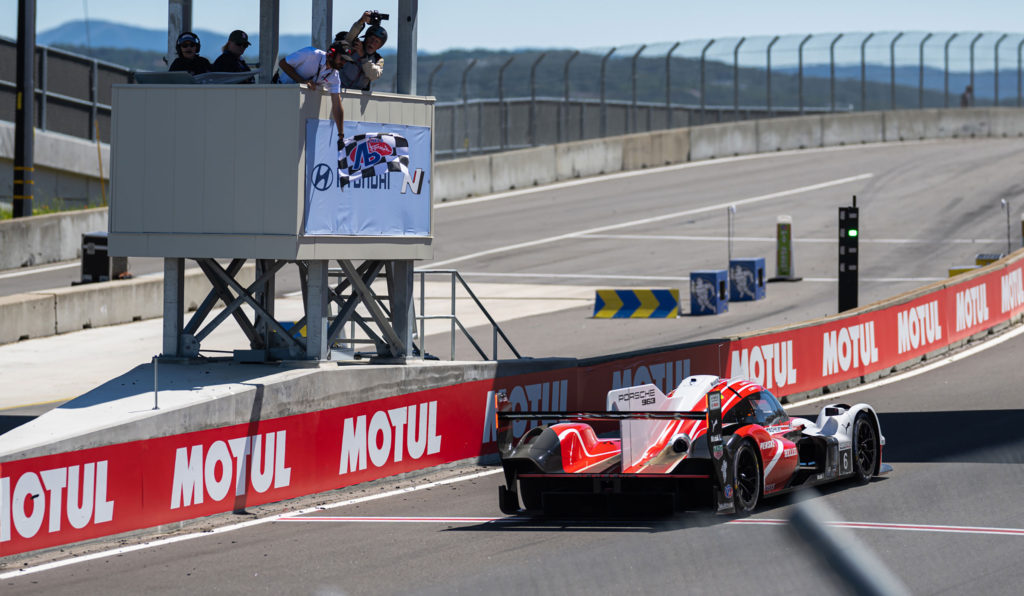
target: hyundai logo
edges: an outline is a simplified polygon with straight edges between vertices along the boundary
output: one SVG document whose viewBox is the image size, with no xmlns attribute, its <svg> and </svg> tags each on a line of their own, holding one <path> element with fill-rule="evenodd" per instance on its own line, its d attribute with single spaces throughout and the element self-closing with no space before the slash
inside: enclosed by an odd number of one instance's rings
<svg viewBox="0 0 1024 596">
<path fill-rule="evenodd" d="M 333 169 L 328 164 L 320 163 L 315 166 L 312 175 L 312 182 L 315 189 L 319 191 L 324 191 L 328 189 L 333 182 Z"/>
</svg>

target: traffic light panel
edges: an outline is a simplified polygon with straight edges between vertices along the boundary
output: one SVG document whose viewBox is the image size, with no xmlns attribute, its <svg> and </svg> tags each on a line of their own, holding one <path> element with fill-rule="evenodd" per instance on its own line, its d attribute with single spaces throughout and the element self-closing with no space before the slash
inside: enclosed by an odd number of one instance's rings
<svg viewBox="0 0 1024 596">
<path fill-rule="evenodd" d="M 839 213 L 838 298 L 838 311 L 841 312 L 856 308 L 858 300 L 859 208 L 855 206 L 839 207 Z"/>
</svg>

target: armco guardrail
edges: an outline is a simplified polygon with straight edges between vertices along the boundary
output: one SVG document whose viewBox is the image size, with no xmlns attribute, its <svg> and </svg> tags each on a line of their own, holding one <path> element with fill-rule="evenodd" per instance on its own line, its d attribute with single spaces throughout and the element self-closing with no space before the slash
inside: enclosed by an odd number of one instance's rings
<svg viewBox="0 0 1024 596">
<path fill-rule="evenodd" d="M 592 359 L 348 368 L 297 369 L 266 376 L 266 367 L 246 376 L 223 367 L 192 390 L 206 371 L 194 367 L 174 376 L 178 392 L 166 387 L 164 412 L 152 413 L 152 393 L 119 396 L 120 411 L 90 403 L 108 401 L 89 394 L 0 437 L 0 499 L 13 507 L 0 509 L 0 544 L 8 555 L 234 510 L 491 454 L 497 449 L 493 394 L 503 390 L 521 411 L 599 408 L 611 388 L 651 382 L 668 392 L 692 372 L 753 377 L 784 399 L 877 377 L 1024 317 L 1024 249 L 1009 257 L 970 274 L 835 317 L 739 337 Z M 57 440 L 49 431 L 74 419 L 78 434 Z M 79 482 L 88 487 L 82 504 L 65 508 L 61 495 L 80 494 Z M 144 382 L 153 372 L 142 366 L 120 380 Z M 527 428 L 525 420 L 513 429 L 519 437 Z M 122 417 L 121 425 L 111 424 L 111 415 Z"/>
</svg>

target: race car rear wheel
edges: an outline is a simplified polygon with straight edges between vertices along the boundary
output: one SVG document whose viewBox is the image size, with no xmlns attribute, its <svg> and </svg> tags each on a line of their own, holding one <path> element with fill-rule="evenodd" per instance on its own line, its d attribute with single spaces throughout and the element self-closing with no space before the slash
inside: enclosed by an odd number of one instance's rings
<svg viewBox="0 0 1024 596">
<path fill-rule="evenodd" d="M 879 442 L 877 433 L 867 414 L 862 412 L 855 418 L 853 433 L 853 442 L 855 473 L 856 480 L 861 483 L 867 483 L 874 474 L 878 458 Z"/>
<path fill-rule="evenodd" d="M 739 447 L 734 455 L 735 487 L 735 493 L 734 502 L 736 514 L 743 515 L 750 513 L 756 508 L 761 492 L 761 469 L 759 459 L 751 443 L 743 442 Z"/>
</svg>

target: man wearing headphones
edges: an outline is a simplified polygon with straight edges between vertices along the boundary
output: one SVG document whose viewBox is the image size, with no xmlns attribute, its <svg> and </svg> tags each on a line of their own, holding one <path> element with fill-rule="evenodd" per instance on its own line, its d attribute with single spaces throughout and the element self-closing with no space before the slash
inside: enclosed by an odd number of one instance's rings
<svg viewBox="0 0 1024 596">
<path fill-rule="evenodd" d="M 205 73 L 211 71 L 211 64 L 206 58 L 199 56 L 200 47 L 200 40 L 196 34 L 188 31 L 181 33 L 176 41 L 176 52 L 178 57 L 174 60 L 170 66 L 169 71 L 185 71 L 192 75 L 196 75 Z"/>
<path fill-rule="evenodd" d="M 280 60 L 278 65 L 281 69 L 275 78 L 276 82 L 286 84 L 301 84 L 313 91 L 324 85 L 331 95 L 332 107 L 332 116 L 337 126 L 339 138 L 339 150 L 343 141 L 344 116 L 341 104 L 339 71 L 347 59 L 345 44 L 335 42 L 326 52 L 310 46 L 299 50 Z"/>
<path fill-rule="evenodd" d="M 343 88 L 350 89 L 369 90 L 371 83 L 381 77 L 383 73 L 383 58 L 377 51 L 386 43 L 388 35 L 386 30 L 378 24 L 372 24 L 368 29 L 362 41 L 357 38 L 364 26 L 371 23 L 372 16 L 370 11 L 366 11 L 359 20 L 355 22 L 347 33 L 338 33 L 335 38 L 336 42 L 344 40 L 352 46 L 352 61 L 346 63 L 340 71 L 341 84 Z"/>
</svg>

